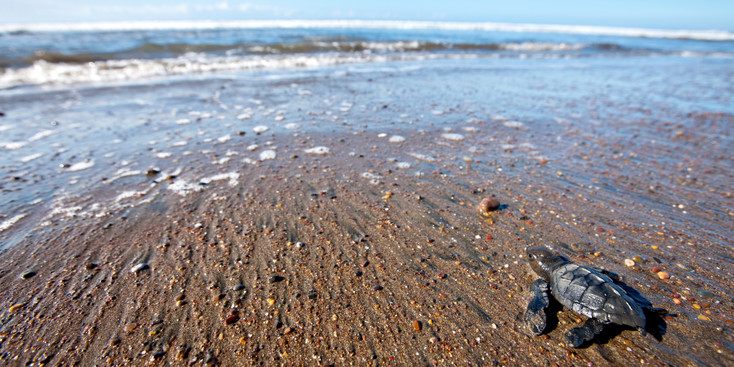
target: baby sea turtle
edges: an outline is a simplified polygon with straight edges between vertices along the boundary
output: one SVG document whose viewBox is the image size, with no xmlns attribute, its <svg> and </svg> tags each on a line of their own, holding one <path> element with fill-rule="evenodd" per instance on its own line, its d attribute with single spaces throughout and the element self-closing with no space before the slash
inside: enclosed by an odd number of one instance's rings
<svg viewBox="0 0 734 367">
<path fill-rule="evenodd" d="M 605 325 L 611 323 L 628 326 L 644 332 L 647 321 L 646 312 L 664 314 L 665 310 L 652 308 L 652 304 L 633 289 L 620 282 L 615 274 L 600 269 L 574 264 L 564 257 L 555 255 L 548 249 L 541 247 L 531 247 L 526 250 L 531 268 L 541 278 L 534 281 L 531 286 L 533 297 L 528 305 L 524 315 L 524 320 L 531 331 L 536 335 L 544 334 L 548 325 L 546 311 L 550 304 L 549 293 L 562 305 L 589 318 L 583 325 L 570 330 L 565 337 L 567 346 L 578 348 L 584 343 L 591 340 L 602 331 Z"/>
</svg>

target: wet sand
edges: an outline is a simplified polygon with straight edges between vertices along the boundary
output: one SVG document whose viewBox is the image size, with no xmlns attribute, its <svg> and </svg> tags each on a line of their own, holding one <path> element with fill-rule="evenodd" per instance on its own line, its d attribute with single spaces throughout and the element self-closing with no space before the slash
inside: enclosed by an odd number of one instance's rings
<svg viewBox="0 0 734 367">
<path fill-rule="evenodd" d="M 652 91 L 596 90 L 590 81 L 581 97 L 564 88 L 575 81 L 562 71 L 519 79 L 518 85 L 492 86 L 506 76 L 489 76 L 482 70 L 450 70 L 340 73 L 318 80 L 308 76 L 272 81 L 210 80 L 153 86 L 148 92 L 161 102 L 134 107 L 135 86 L 52 94 L 82 107 L 52 109 L 39 123 L 108 115 L 118 129 L 69 133 L 93 148 L 75 148 L 74 138 L 65 143 L 68 149 L 53 156 L 4 166 L 2 191 L 6 201 L 0 260 L 0 360 L 3 364 L 162 365 L 204 364 L 231 365 L 730 365 L 734 359 L 731 247 L 732 117 L 725 108 L 701 110 L 713 97 L 697 94 L 691 108 L 678 106 L 673 92 L 659 92 L 632 103 L 638 93 L 646 95 Z M 528 266 L 522 249 L 531 244 L 548 246 L 578 263 L 609 269 L 669 313 L 661 340 L 630 330 L 610 327 L 596 342 L 579 349 L 563 347 L 563 334 L 583 319 L 567 309 L 558 314 L 558 325 L 546 336 L 534 337 L 519 319 L 530 298 L 528 287 L 535 278 Z M 484 197 L 495 197 L 502 205 L 498 211 L 481 216 L 476 208 Z M 8 104 L 35 112 L 35 102 L 7 98 Z M 4 120 L 23 121 L 21 108 L 6 108 Z M 572 71 L 568 73 L 584 80 L 597 71 Z M 521 109 L 535 95 L 544 97 L 533 108 Z M 109 147 L 85 138 L 107 135 Z M 34 191 L 44 199 L 34 203 L 24 198 Z M 119 94 L 125 97 L 108 105 L 97 104 Z M 69 173 L 76 162 L 94 163 Z M 670 279 L 661 279 L 653 269 L 669 273 Z M 114 120 L 130 123 L 129 131 Z M 114 146 L 111 135 L 124 141 Z"/>
</svg>

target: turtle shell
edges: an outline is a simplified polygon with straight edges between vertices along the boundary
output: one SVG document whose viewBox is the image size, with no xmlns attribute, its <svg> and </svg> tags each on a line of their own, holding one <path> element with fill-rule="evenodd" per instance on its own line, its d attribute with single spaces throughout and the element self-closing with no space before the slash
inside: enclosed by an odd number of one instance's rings
<svg viewBox="0 0 734 367">
<path fill-rule="evenodd" d="M 591 318 L 595 318 L 606 323 L 614 323 L 639 328 L 644 328 L 646 320 L 643 308 L 637 301 L 620 286 L 607 276 L 594 269 L 572 263 L 566 263 L 553 270 L 551 274 L 551 292 L 562 305 L 578 313 Z"/>
</svg>

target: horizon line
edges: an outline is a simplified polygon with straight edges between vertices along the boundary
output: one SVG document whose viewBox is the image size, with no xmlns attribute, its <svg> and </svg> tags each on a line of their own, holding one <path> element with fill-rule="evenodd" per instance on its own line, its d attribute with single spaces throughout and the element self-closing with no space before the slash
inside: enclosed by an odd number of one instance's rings
<svg viewBox="0 0 734 367">
<path fill-rule="evenodd" d="M 413 30 L 424 29 L 483 31 L 528 32 L 578 34 L 658 38 L 688 39 L 718 41 L 734 41 L 734 33 L 724 30 L 713 29 L 707 30 L 675 29 L 582 25 L 544 24 L 534 23 L 480 22 L 403 20 L 360 20 L 356 19 L 330 20 L 285 19 L 259 20 L 178 20 L 156 21 L 107 21 L 14 23 L 0 24 L 0 32 L 7 33 L 29 31 L 41 32 L 64 31 L 107 31 L 209 29 L 240 28 L 244 29 L 265 28 L 360 28 Z"/>
</svg>

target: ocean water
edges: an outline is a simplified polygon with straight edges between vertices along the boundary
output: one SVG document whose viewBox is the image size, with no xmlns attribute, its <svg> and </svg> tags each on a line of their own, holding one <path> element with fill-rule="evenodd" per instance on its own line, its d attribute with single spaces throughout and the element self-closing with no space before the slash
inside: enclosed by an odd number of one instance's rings
<svg viewBox="0 0 734 367">
<path fill-rule="evenodd" d="M 481 23 L 465 23 L 345 21 L 271 21 L 265 22 L 123 23 L 6 25 L 0 27 L 0 90 L 23 87 L 138 82 L 154 78 L 198 76 L 214 73 L 266 70 L 310 69 L 349 64 L 376 64 L 400 61 L 417 61 L 445 59 L 563 59 L 651 58 L 658 57 L 734 58 L 734 33 L 723 31 L 687 31 L 568 26 L 551 26 Z"/>
</svg>

